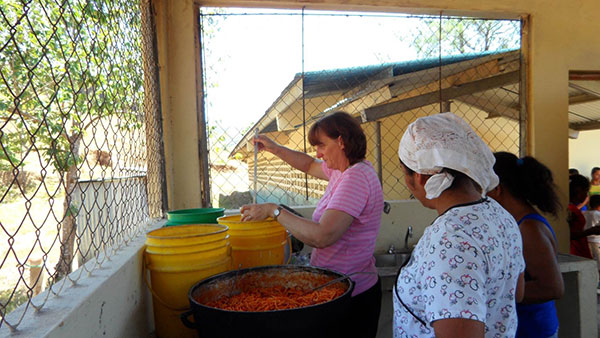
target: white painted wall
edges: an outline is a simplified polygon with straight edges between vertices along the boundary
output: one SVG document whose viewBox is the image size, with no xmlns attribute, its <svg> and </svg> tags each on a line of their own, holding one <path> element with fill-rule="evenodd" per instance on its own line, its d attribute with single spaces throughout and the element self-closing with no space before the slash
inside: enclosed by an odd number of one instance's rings
<svg viewBox="0 0 600 338">
<path fill-rule="evenodd" d="M 575 168 L 579 170 L 580 174 L 590 178 L 592 167 L 600 167 L 600 130 L 592 130 L 590 131 L 580 131 L 577 139 L 569 139 L 569 168 Z"/>
<path fill-rule="evenodd" d="M 415 245 L 423 233 L 425 228 L 434 220 L 437 215 L 436 210 L 424 208 L 418 200 L 401 200 L 397 201 L 386 201 L 391 204 L 390 214 L 382 213 L 382 222 L 379 234 L 376 242 L 375 253 L 386 252 L 392 243 L 396 248 L 401 249 L 404 245 L 404 240 L 407 229 L 409 225 L 413 227 L 413 236 L 408 240 L 409 247 Z M 316 206 L 298 206 L 293 208 L 305 217 L 310 219 Z M 231 213 L 239 213 L 235 210 L 227 211 Z"/>
</svg>

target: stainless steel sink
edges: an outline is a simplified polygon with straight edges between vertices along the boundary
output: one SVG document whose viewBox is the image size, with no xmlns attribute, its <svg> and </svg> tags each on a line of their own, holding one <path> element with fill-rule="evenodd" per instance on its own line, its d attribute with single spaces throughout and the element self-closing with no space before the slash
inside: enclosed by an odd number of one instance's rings
<svg viewBox="0 0 600 338">
<path fill-rule="evenodd" d="M 375 267 L 399 267 L 410 258 L 411 252 L 399 252 L 395 253 L 384 253 L 375 255 Z"/>
<path fill-rule="evenodd" d="M 396 274 L 400 268 L 406 261 L 410 259 L 411 252 L 407 252 L 403 251 L 403 252 L 374 254 L 375 264 L 382 283 L 382 290 L 387 291 L 392 290 L 394 281 Z"/>
</svg>

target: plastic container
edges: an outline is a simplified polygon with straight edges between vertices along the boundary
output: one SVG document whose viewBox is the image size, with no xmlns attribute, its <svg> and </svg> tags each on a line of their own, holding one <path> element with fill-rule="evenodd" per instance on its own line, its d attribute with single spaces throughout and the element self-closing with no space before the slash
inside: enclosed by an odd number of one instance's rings
<svg viewBox="0 0 600 338">
<path fill-rule="evenodd" d="M 195 209 L 185 209 L 175 210 L 167 212 L 167 220 L 166 227 L 175 225 L 190 224 L 217 224 L 217 218 L 223 216 L 225 209 L 223 208 L 197 208 Z"/>
<path fill-rule="evenodd" d="M 218 223 L 229 227 L 229 232 L 232 250 L 231 254 L 232 260 L 232 269 L 248 268 L 252 267 L 268 265 L 280 265 L 286 263 L 286 247 L 290 245 L 288 233 L 284 227 L 272 218 L 262 221 L 251 221 L 241 222 L 241 215 L 236 215 L 220 217 L 217 219 Z"/>
<path fill-rule="evenodd" d="M 164 227 L 147 233 L 146 246 L 144 257 L 144 265 L 150 272 L 150 283 L 149 287 L 153 296 L 153 305 L 156 336 L 160 338 L 169 337 L 197 337 L 197 333 L 184 326 L 179 319 L 180 314 L 190 308 L 186 292 L 196 283 L 208 277 L 230 270 L 231 266 L 231 251 L 227 226 L 215 224 L 201 224 L 197 225 L 184 225 L 173 227 Z M 144 278 L 147 278 L 144 270 Z"/>
</svg>

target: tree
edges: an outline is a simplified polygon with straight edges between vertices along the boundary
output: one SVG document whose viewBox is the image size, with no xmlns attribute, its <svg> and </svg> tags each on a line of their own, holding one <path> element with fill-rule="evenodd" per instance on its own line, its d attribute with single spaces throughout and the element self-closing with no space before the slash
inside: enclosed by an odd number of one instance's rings
<svg viewBox="0 0 600 338">
<path fill-rule="evenodd" d="M 490 51 L 494 50 L 515 49 L 520 47 L 520 23 L 516 21 L 461 18 L 448 18 L 442 17 L 442 19 L 428 17 L 419 20 L 408 36 L 400 38 L 416 49 L 419 57 L 438 57 L 441 48 L 442 56 Z"/>
<path fill-rule="evenodd" d="M 17 171 L 22 168 L 26 156 L 36 152 L 58 175 L 65 194 L 63 205 L 64 213 L 59 221 L 61 254 L 56 269 L 54 281 L 71 272 L 76 226 L 74 220 L 79 208 L 72 203 L 71 195 L 77 183 L 80 173 L 82 139 L 87 129 L 112 116 L 118 116 L 119 128 L 125 129 L 140 128 L 142 123 L 139 118 L 140 99 L 143 94 L 139 31 L 139 16 L 130 8 L 137 8 L 138 3 L 134 1 L 73 0 L 30 2 L 19 2 L 0 0 L 1 21 L 4 28 L 0 34 L 0 169 Z M 51 173 L 42 173 L 43 179 Z M 14 187 L 6 187 L 6 192 Z"/>
</svg>

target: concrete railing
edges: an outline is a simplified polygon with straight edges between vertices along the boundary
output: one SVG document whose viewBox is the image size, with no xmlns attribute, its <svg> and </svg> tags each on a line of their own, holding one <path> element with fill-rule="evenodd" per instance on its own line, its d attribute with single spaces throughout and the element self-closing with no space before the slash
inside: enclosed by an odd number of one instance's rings
<svg viewBox="0 0 600 338">
<path fill-rule="evenodd" d="M 58 296 L 50 295 L 41 312 L 27 311 L 17 331 L 13 333 L 5 326 L 0 329 L 0 337 L 142 337 L 148 337 L 153 330 L 153 320 L 150 295 L 142 280 L 142 257 L 146 233 L 142 233 L 120 249 L 89 275 L 80 277 L 76 284 L 64 288 Z M 8 315 L 9 321 L 19 319 L 26 306 L 26 303 Z M 33 302 L 43 302 L 50 290 L 47 290 L 33 298 Z M 162 226 L 166 221 L 162 220 L 149 226 L 148 231 Z M 95 264 L 94 259 L 85 264 Z"/>
</svg>

